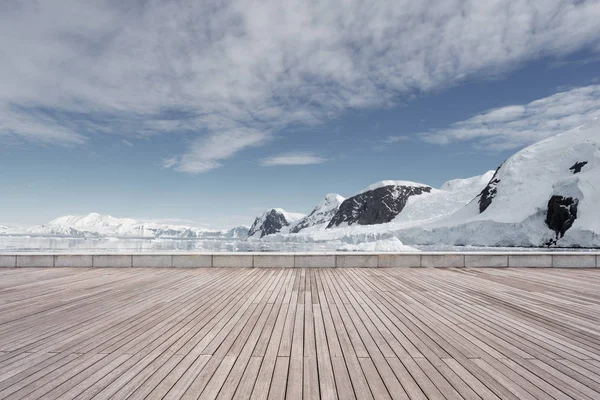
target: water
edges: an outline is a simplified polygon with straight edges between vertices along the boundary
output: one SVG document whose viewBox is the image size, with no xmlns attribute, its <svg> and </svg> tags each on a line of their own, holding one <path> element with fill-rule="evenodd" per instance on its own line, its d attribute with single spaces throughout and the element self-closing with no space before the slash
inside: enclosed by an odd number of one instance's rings
<svg viewBox="0 0 600 400">
<path fill-rule="evenodd" d="M 64 252 L 115 253 L 160 252 L 265 252 L 314 252 L 337 251 L 344 243 L 339 241 L 319 242 L 314 243 L 246 241 L 238 239 L 224 239 L 220 238 L 204 239 L 154 239 L 132 238 L 71 238 L 49 237 L 0 236 L 0 253 L 33 252 L 59 253 Z M 435 246 L 413 246 L 423 251 L 520 251 L 565 251 L 561 249 L 517 248 L 457 246 L 437 245 Z M 569 251 L 593 251 L 588 249 L 569 249 Z"/>
<path fill-rule="evenodd" d="M 85 252 L 96 253 L 100 252 L 113 253 L 162 252 L 247 252 L 274 251 L 295 252 L 318 251 L 335 251 L 340 243 L 283 243 L 248 241 L 237 239 L 223 239 L 219 238 L 203 239 L 155 239 L 133 238 L 68 238 L 46 237 L 0 237 L 0 253 L 29 252 L 49 252 L 53 253 L 70 252 Z"/>
</svg>

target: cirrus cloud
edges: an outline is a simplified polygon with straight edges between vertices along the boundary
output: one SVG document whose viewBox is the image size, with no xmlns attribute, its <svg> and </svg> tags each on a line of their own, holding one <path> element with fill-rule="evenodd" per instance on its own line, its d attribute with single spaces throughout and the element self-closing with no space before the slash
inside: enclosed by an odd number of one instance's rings
<svg viewBox="0 0 600 400">
<path fill-rule="evenodd" d="M 320 164 L 325 162 L 328 160 L 326 158 L 318 156 L 313 153 L 305 152 L 289 152 L 274 156 L 263 159 L 260 163 L 263 166 L 276 166 L 305 165 Z"/>
<path fill-rule="evenodd" d="M 167 158 L 163 164 L 182 172 L 201 173 L 215 168 L 247 147 L 262 145 L 288 125 L 317 125 L 349 110 L 389 106 L 398 98 L 452 85 L 475 74 L 495 73 L 513 68 L 525 61 L 545 56 L 561 56 L 580 49 L 600 50 L 600 1 L 596 0 L 451 0 L 441 1 L 383 0 L 375 4 L 368 0 L 331 1 L 281 0 L 200 0 L 135 0 L 124 2 L 109 0 L 63 0 L 59 2 L 12 0 L 0 3 L 0 138 L 69 145 L 83 145 L 90 135 L 146 136 L 183 133 L 196 136 L 184 153 Z"/>
<path fill-rule="evenodd" d="M 591 85 L 557 93 L 551 96 L 534 101 L 524 105 L 515 105 L 494 109 L 453 124 L 448 128 L 421 134 L 423 138 L 428 142 L 442 145 L 454 142 L 469 141 L 477 148 L 496 150 L 514 149 L 572 129 L 582 125 L 600 116 L 600 85 Z"/>
</svg>

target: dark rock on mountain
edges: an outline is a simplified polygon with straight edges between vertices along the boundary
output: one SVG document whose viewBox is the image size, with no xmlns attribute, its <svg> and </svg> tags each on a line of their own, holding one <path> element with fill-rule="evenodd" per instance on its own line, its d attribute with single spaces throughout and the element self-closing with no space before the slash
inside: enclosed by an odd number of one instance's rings
<svg viewBox="0 0 600 400">
<path fill-rule="evenodd" d="M 585 161 L 580 161 L 582 162 L 576 162 L 573 166 L 568 169 L 574 173 L 572 174 L 576 174 L 582 171 L 580 170 L 589 162 Z"/>
<path fill-rule="evenodd" d="M 380 224 L 389 222 L 397 216 L 404 208 L 409 197 L 431 192 L 431 187 L 425 186 L 417 186 L 389 185 L 365 191 L 343 201 L 338 210 L 327 226 L 327 228 L 335 227 L 345 223 L 349 225 L 355 224 L 366 225 Z"/>
<path fill-rule="evenodd" d="M 566 197 L 554 195 L 550 199 L 548 203 L 548 209 L 545 224 L 551 229 L 556 232 L 556 238 L 562 238 L 567 230 L 572 226 L 577 217 L 577 211 L 579 200 L 571 197 Z"/>
<path fill-rule="evenodd" d="M 501 164 L 497 169 L 494 175 L 490 181 L 482 191 L 479 195 L 479 212 L 483 213 L 491 204 L 497 192 L 497 187 L 501 180 L 497 178 L 498 172 L 502 166 Z"/>
</svg>

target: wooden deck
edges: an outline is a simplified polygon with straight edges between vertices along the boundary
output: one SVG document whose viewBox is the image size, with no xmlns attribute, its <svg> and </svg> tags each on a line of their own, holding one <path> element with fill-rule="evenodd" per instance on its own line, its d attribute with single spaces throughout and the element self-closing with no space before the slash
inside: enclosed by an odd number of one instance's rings
<svg viewBox="0 0 600 400">
<path fill-rule="evenodd" d="M 0 398 L 5 399 L 162 399 L 284 399 L 480 399 L 600 399 L 600 270 L 520 269 L 82 269 L 53 268 L 47 269 L 0 269 Z"/>
</svg>

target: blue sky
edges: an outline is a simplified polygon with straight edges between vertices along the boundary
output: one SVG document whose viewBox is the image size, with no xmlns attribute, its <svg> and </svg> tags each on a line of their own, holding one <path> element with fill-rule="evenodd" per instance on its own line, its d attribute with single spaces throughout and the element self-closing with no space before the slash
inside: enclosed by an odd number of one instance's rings
<svg viewBox="0 0 600 400">
<path fill-rule="evenodd" d="M 438 186 L 448 179 L 477 175 L 497 167 L 504 159 L 526 145 L 581 124 L 600 113 L 600 1 L 522 0 L 421 2 L 384 1 L 375 9 L 366 1 L 308 3 L 300 0 L 249 2 L 148 1 L 128 2 L 127 8 L 112 1 L 62 1 L 56 4 L 13 1 L 0 6 L 0 225 L 39 224 L 61 215 L 95 212 L 122 217 L 174 221 L 218 228 L 250 223 L 264 208 L 275 207 L 306 213 L 330 191 L 347 197 L 373 182 L 386 179 L 412 180 Z"/>
</svg>

